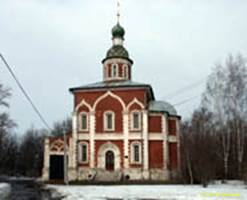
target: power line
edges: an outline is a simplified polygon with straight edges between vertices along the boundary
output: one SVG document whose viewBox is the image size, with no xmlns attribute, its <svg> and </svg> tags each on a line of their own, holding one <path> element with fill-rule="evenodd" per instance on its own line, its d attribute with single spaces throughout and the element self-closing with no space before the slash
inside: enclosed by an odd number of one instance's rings
<svg viewBox="0 0 247 200">
<path fill-rule="evenodd" d="M 184 87 L 179 89 L 178 90 L 167 95 L 165 95 L 165 98 L 172 98 L 180 94 L 185 92 L 190 89 L 197 87 L 202 84 L 206 82 L 204 81 L 208 78 L 206 77 L 204 77 L 204 78 L 198 81 Z"/>
<path fill-rule="evenodd" d="M 14 73 L 10 66 L 5 59 L 1 53 L 0 52 L 0 56 L 3 62 L 7 68 L 11 75 L 13 77 L 17 84 L 20 89 L 28 101 L 31 105 L 34 110 L 44 124 L 50 131 L 51 129 L 50 127 L 44 118 L 41 113 L 38 109 L 33 102 L 31 98 L 25 90 L 24 88 Z"/>
<path fill-rule="evenodd" d="M 173 104 L 173 106 L 179 106 L 188 102 L 195 99 L 196 98 L 200 97 L 202 95 L 196 95 L 194 96 L 189 98 L 181 101 L 177 103 Z"/>
</svg>

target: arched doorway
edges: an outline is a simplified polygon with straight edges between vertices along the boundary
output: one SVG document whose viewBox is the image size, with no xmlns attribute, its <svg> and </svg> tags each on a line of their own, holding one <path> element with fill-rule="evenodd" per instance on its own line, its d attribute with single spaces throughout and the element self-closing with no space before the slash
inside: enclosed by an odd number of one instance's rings
<svg viewBox="0 0 247 200">
<path fill-rule="evenodd" d="M 110 151 L 110 150 L 106 152 L 105 157 L 105 166 L 106 170 L 113 171 L 114 169 L 114 155 L 113 151 Z"/>
</svg>

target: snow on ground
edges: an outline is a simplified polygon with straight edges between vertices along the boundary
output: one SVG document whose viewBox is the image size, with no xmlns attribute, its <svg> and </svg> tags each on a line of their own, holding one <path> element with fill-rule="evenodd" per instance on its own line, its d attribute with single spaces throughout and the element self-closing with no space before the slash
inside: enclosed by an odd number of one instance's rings
<svg viewBox="0 0 247 200">
<path fill-rule="evenodd" d="M 6 183 L 0 183 L 0 199 L 2 200 L 7 199 L 8 195 L 9 196 L 11 189 L 10 185 Z"/>
<path fill-rule="evenodd" d="M 129 200 L 182 200 L 247 200 L 247 186 L 244 186 L 242 183 L 234 181 L 227 184 L 223 184 L 217 183 L 213 185 L 209 185 L 206 189 L 199 185 L 144 185 L 104 186 L 68 186 L 48 185 L 48 188 L 54 189 L 59 193 L 65 196 L 64 200 Z"/>
</svg>

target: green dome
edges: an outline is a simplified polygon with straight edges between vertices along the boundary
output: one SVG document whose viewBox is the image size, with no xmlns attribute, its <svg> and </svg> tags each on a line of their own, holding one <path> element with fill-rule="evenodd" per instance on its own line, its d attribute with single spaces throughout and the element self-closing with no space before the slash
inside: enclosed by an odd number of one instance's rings
<svg viewBox="0 0 247 200">
<path fill-rule="evenodd" d="M 109 58 L 117 57 L 124 58 L 129 58 L 129 54 L 127 50 L 121 45 L 115 45 L 111 47 L 107 52 L 107 53 L 106 57 Z"/>
<path fill-rule="evenodd" d="M 114 37 L 118 37 L 123 38 L 125 33 L 125 31 L 123 27 L 118 23 L 117 22 L 117 26 L 116 24 L 112 29 L 112 36 Z"/>
</svg>

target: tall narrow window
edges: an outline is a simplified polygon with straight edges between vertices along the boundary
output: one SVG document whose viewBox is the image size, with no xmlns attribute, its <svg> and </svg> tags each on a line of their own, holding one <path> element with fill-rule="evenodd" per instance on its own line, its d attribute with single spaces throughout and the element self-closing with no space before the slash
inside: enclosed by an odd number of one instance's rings
<svg viewBox="0 0 247 200">
<path fill-rule="evenodd" d="M 141 162 L 141 143 L 138 141 L 134 142 L 131 144 L 131 163 L 136 164 L 140 164 Z"/>
<path fill-rule="evenodd" d="M 80 130 L 85 131 L 89 130 L 88 129 L 88 114 L 84 112 L 80 114 L 80 121 L 79 122 L 80 126 Z"/>
<path fill-rule="evenodd" d="M 128 65 L 123 65 L 123 77 L 127 79 L 128 77 Z"/>
<path fill-rule="evenodd" d="M 104 113 L 104 129 L 109 131 L 113 131 L 115 128 L 115 117 L 113 112 L 112 111 L 108 111 Z"/>
<path fill-rule="evenodd" d="M 87 163 L 88 161 L 88 144 L 86 143 L 83 143 L 79 144 L 79 162 L 83 163 Z"/>
<path fill-rule="evenodd" d="M 111 76 L 113 77 L 117 77 L 117 65 L 115 64 L 114 63 L 111 67 Z"/>
<path fill-rule="evenodd" d="M 135 144 L 134 147 L 134 160 L 135 162 L 139 162 L 140 160 L 139 149 L 139 145 Z"/>
<path fill-rule="evenodd" d="M 140 112 L 132 112 L 131 123 L 131 129 L 134 130 L 140 130 L 141 128 L 141 116 Z"/>
</svg>

